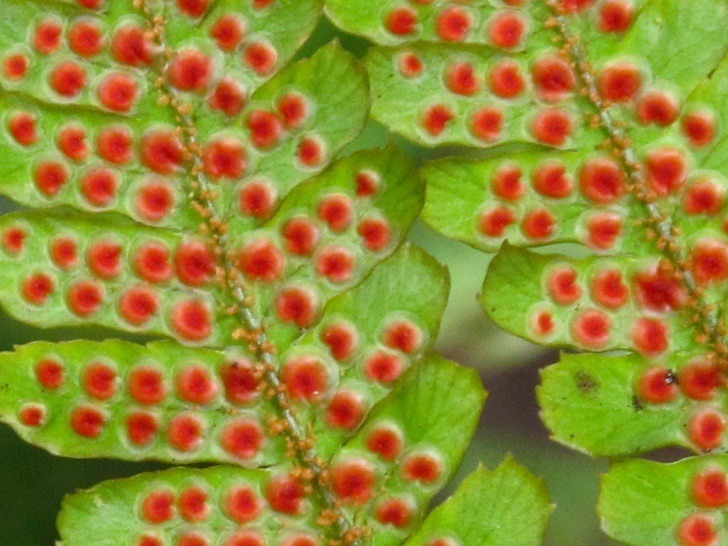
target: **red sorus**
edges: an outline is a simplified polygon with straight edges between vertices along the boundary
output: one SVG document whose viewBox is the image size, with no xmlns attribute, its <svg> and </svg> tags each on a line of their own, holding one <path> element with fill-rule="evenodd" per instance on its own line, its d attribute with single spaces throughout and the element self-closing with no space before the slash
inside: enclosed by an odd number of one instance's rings
<svg viewBox="0 0 728 546">
<path fill-rule="evenodd" d="M 560 100 L 564 98 L 574 91 L 576 84 L 576 76 L 572 68 L 567 61 L 559 57 L 551 55 L 538 58 L 531 68 L 533 82 L 536 90 L 541 97 L 551 101 Z"/>
<path fill-rule="evenodd" d="M 208 7 L 209 0 L 177 0 L 176 4 L 179 10 L 183 13 L 193 18 L 197 18 L 202 16 Z"/>
<path fill-rule="evenodd" d="M 574 341 L 580 345 L 588 348 L 599 349 L 604 347 L 609 343 L 610 339 L 612 324 L 611 320 L 608 314 L 600 310 L 594 309 L 586 309 L 577 313 L 571 325 L 571 334 Z"/>
<path fill-rule="evenodd" d="M 355 256 L 352 252 L 345 248 L 334 245 L 330 245 L 322 249 L 317 255 L 315 259 L 315 269 L 318 274 L 333 283 L 342 283 L 351 280 L 354 274 L 356 262 Z"/>
<path fill-rule="evenodd" d="M 330 230 L 337 233 L 343 231 L 350 225 L 353 214 L 353 206 L 350 198 L 342 194 L 333 194 L 325 197 L 320 201 L 317 207 L 317 214 L 320 219 L 326 223 Z"/>
<path fill-rule="evenodd" d="M 60 63 L 52 69 L 49 75 L 49 83 L 52 89 L 58 94 L 66 98 L 73 98 L 77 97 L 86 85 L 87 81 L 86 72 L 84 68 L 75 62 L 69 61 L 65 61 Z"/>
<path fill-rule="evenodd" d="M 670 148 L 661 148 L 649 152 L 645 161 L 647 172 L 647 180 L 650 188 L 660 196 L 665 196 L 671 193 L 677 192 L 683 185 L 688 173 L 688 161 L 683 152 Z"/>
<path fill-rule="evenodd" d="M 255 9 L 260 10 L 261 10 L 268 7 L 273 5 L 277 1 L 275 0 L 252 0 L 252 4 Z"/>
<path fill-rule="evenodd" d="M 44 406 L 36 403 L 29 403 L 21 406 L 18 412 L 18 421 L 22 424 L 28 427 L 35 427 L 33 428 L 42 427 L 46 422 L 46 410 Z"/>
<path fill-rule="evenodd" d="M 405 365 L 401 358 L 396 355 L 379 350 L 377 350 L 369 355 L 364 362 L 364 373 L 368 379 L 388 386 L 400 377 L 404 370 Z"/>
<path fill-rule="evenodd" d="M 285 267 L 285 258 L 283 253 L 274 243 L 267 239 L 258 239 L 248 242 L 241 251 L 238 263 L 238 267 L 249 280 L 261 282 L 272 282 L 280 277 Z"/>
<path fill-rule="evenodd" d="M 688 435 L 693 444 L 702 450 L 706 451 L 714 449 L 722 445 L 724 432 L 726 427 L 726 420 L 723 414 L 714 409 L 709 408 L 698 412 L 691 418 L 688 424 Z"/>
<path fill-rule="evenodd" d="M 493 141 L 498 139 L 501 135 L 503 127 L 504 119 L 503 111 L 497 107 L 485 107 L 474 112 L 471 116 L 469 122 L 469 128 L 472 134 L 477 138 L 484 141 Z"/>
<path fill-rule="evenodd" d="M 245 530 L 236 532 L 228 537 L 222 546 L 265 546 L 266 542 L 263 536 L 258 531 L 250 530 Z"/>
<path fill-rule="evenodd" d="M 530 322 L 530 326 L 535 333 L 540 336 L 547 336 L 555 332 L 556 326 L 553 315 L 550 311 L 541 310 L 534 313 L 531 317 Z"/>
<path fill-rule="evenodd" d="M 252 487 L 245 485 L 239 485 L 231 488 L 224 497 L 223 508 L 226 515 L 235 522 L 243 524 L 248 523 L 258 518 L 263 510 L 264 506 L 261 498 Z"/>
<path fill-rule="evenodd" d="M 277 109 L 286 127 L 290 129 L 294 129 L 300 127 L 306 120 L 310 112 L 310 107 L 307 99 L 302 94 L 295 92 L 288 92 L 277 101 Z"/>
<path fill-rule="evenodd" d="M 693 514 L 683 519 L 680 523 L 677 530 L 677 537 L 681 546 L 717 546 L 718 534 L 714 520 L 709 516 L 701 514 Z"/>
<path fill-rule="evenodd" d="M 701 214 L 710 215 L 716 215 L 721 211 L 724 201 L 724 190 L 722 185 L 716 181 L 708 179 L 700 179 L 690 184 L 685 190 L 682 201 L 682 205 L 685 212 L 690 215 L 697 215 Z"/>
<path fill-rule="evenodd" d="M 92 272 L 98 277 L 102 279 L 111 279 L 121 274 L 122 268 L 120 259 L 122 251 L 121 245 L 109 239 L 102 239 L 91 244 L 87 251 L 87 263 Z"/>
<path fill-rule="evenodd" d="M 5 78 L 11 81 L 21 81 L 25 76 L 29 67 L 30 62 L 26 56 L 22 54 L 11 54 L 3 60 L 3 74 Z"/>
<path fill-rule="evenodd" d="M 148 365 L 140 365 L 134 367 L 130 372 L 127 378 L 127 387 L 130 395 L 138 403 L 146 405 L 153 405 L 162 401 L 165 397 L 167 393 L 167 389 L 162 372 L 155 367 Z"/>
<path fill-rule="evenodd" d="M 206 535 L 196 531 L 186 531 L 178 536 L 177 541 L 177 546 L 209 546 L 210 542 Z"/>
<path fill-rule="evenodd" d="M 105 414 L 98 408 L 91 406 L 80 406 L 73 409 L 70 416 L 70 425 L 72 430 L 80 436 L 91 439 L 96 438 L 102 434 L 107 418 Z"/>
<path fill-rule="evenodd" d="M 37 188 L 43 195 L 50 198 L 56 196 L 67 182 L 69 178 L 69 174 L 68 170 L 64 164 L 52 161 L 45 161 L 38 164 L 34 171 L 34 181 Z"/>
<path fill-rule="evenodd" d="M 65 376 L 63 364 L 56 359 L 48 357 L 38 361 L 35 366 L 35 376 L 39 384 L 45 389 L 55 390 L 59 388 L 64 384 Z"/>
<path fill-rule="evenodd" d="M 446 41 L 455 42 L 464 41 L 470 32 L 473 22 L 473 16 L 466 10 L 458 6 L 449 6 L 442 11 L 436 18 L 436 31 L 439 37 Z"/>
<path fill-rule="evenodd" d="M 711 508 L 716 508 L 728 504 L 728 477 L 725 471 L 719 468 L 710 468 L 695 475 L 692 480 L 691 487 L 691 494 L 694 502 L 700 506 Z"/>
<path fill-rule="evenodd" d="M 248 115 L 247 126 L 250 132 L 250 139 L 254 146 L 266 149 L 272 147 L 278 143 L 283 133 L 283 125 L 279 116 L 274 113 L 261 110 L 255 110 Z"/>
<path fill-rule="evenodd" d="M 378 425 L 369 432 L 366 439 L 366 446 L 369 451 L 377 454 L 382 460 L 390 462 L 398 458 L 402 451 L 404 443 L 402 432 L 399 428 L 391 425 Z"/>
<path fill-rule="evenodd" d="M 77 245 L 74 239 L 67 237 L 60 237 L 50 241 L 49 251 L 51 259 L 58 267 L 65 270 L 73 268 L 77 263 Z"/>
<path fill-rule="evenodd" d="M 671 402 L 677 397 L 679 390 L 672 372 L 666 368 L 661 366 L 650 366 L 639 378 L 637 385 L 637 391 L 641 399 L 653 404 L 659 404 Z"/>
<path fill-rule="evenodd" d="M 208 103 L 211 108 L 222 112 L 228 116 L 235 116 L 242 110 L 245 100 L 245 92 L 239 83 L 232 79 L 228 78 L 221 79 L 210 97 Z"/>
<path fill-rule="evenodd" d="M 156 417 L 150 413 L 139 411 L 135 411 L 128 415 L 125 422 L 127 437 L 130 442 L 136 446 L 145 446 L 151 443 L 154 439 L 159 428 L 159 423 Z"/>
<path fill-rule="evenodd" d="M 541 240 L 546 239 L 552 236 L 556 228 L 556 221 L 552 213 L 545 209 L 535 209 L 528 212 L 523 218 L 521 225 L 521 230 L 525 236 L 531 239 Z"/>
<path fill-rule="evenodd" d="M 724 242 L 717 239 L 708 238 L 704 238 L 697 241 L 692 247 L 690 251 L 689 263 L 690 269 L 697 282 L 703 285 L 713 283 L 718 283 L 728 279 L 728 245 Z"/>
<path fill-rule="evenodd" d="M 160 283 L 169 280 L 172 274 L 172 269 L 170 261 L 170 251 L 167 245 L 158 241 L 150 241 L 143 244 L 136 249 L 133 255 L 132 262 L 134 270 L 139 277 L 146 281 L 154 283 Z"/>
<path fill-rule="evenodd" d="M 176 250 L 174 260 L 175 271 L 181 282 L 187 285 L 196 287 L 204 285 L 210 281 L 215 270 L 215 258 L 204 243 L 199 240 L 186 240 L 180 244 Z"/>
<path fill-rule="evenodd" d="M 573 190 L 573 183 L 570 176 L 566 175 L 566 165 L 560 162 L 553 161 L 550 161 L 539 164 L 534 170 L 532 176 L 533 187 L 539 193 L 544 196 L 554 198 L 564 198 L 569 196 Z"/>
<path fill-rule="evenodd" d="M 301 328 L 305 328 L 311 325 L 316 316 L 317 310 L 317 304 L 315 295 L 305 288 L 293 286 L 282 289 L 275 300 L 275 312 L 281 321 L 295 325 Z"/>
<path fill-rule="evenodd" d="M 104 207 L 110 205 L 116 196 L 117 189 L 120 183 L 118 175 L 115 171 L 105 168 L 98 168 L 90 171 L 82 175 L 80 182 L 80 192 L 88 203 L 97 207 Z"/>
<path fill-rule="evenodd" d="M 658 90 L 650 90 L 641 95 L 638 100 L 636 110 L 636 114 L 639 121 L 645 125 L 652 124 L 663 127 L 667 127 L 676 121 L 679 115 L 679 106 L 676 99 L 669 93 Z"/>
<path fill-rule="evenodd" d="M 320 138 L 311 136 L 312 137 L 304 137 L 299 143 L 297 149 L 297 160 L 300 165 L 306 167 L 313 168 L 322 166 L 325 162 L 327 157 L 325 144 Z"/>
<path fill-rule="evenodd" d="M 41 305 L 46 302 L 48 298 L 53 292 L 55 288 L 55 284 L 49 275 L 42 273 L 34 273 L 24 279 L 22 286 L 22 293 L 24 300 L 34 305 Z"/>
<path fill-rule="evenodd" d="M 68 32 L 68 41 L 69 47 L 73 52 L 82 57 L 92 57 L 100 53 L 104 45 L 103 35 L 100 27 L 98 23 L 92 20 L 82 20 L 73 24 Z"/>
<path fill-rule="evenodd" d="M 131 132 L 127 127 L 121 126 L 114 126 L 102 129 L 97 135 L 96 144 L 97 152 L 100 157 L 109 162 L 114 164 L 121 165 L 129 162 L 132 158 L 132 146 L 133 138 Z"/>
<path fill-rule="evenodd" d="M 259 380 L 256 372 L 252 363 L 246 360 L 240 359 L 224 365 L 220 371 L 220 375 L 224 385 L 226 398 L 230 403 L 244 405 L 249 404 L 256 399 L 258 394 Z"/>
<path fill-rule="evenodd" d="M 357 173 L 355 177 L 356 189 L 357 197 L 363 198 L 372 196 L 378 192 L 382 183 L 380 175 L 377 172 L 369 170 L 364 170 Z"/>
<path fill-rule="evenodd" d="M 267 219 L 271 214 L 276 204 L 277 198 L 276 191 L 268 181 L 264 180 L 252 180 L 242 185 L 238 195 L 238 206 L 240 211 L 243 215 L 252 217 L 258 219 Z"/>
<path fill-rule="evenodd" d="M 220 49 L 227 52 L 234 51 L 243 40 L 245 28 L 242 20 L 234 14 L 231 13 L 220 16 L 215 22 L 210 29 L 210 34 L 217 43 Z"/>
<path fill-rule="evenodd" d="M 210 84 L 213 74 L 213 63 L 210 57 L 199 50 L 195 48 L 181 49 L 170 62 L 167 68 L 167 77 L 170 84 L 180 90 L 190 92 L 200 92 L 205 90 Z"/>
<path fill-rule="evenodd" d="M 100 103 L 107 109 L 117 112 L 125 113 L 130 111 L 139 96 L 136 80 L 131 75 L 124 73 L 113 73 L 104 77 L 98 85 L 97 94 Z"/>
<path fill-rule="evenodd" d="M 366 248 L 371 251 L 376 252 L 384 250 L 389 244 L 391 239 L 391 231 L 387 221 L 383 218 L 365 218 L 357 225 L 357 232 Z"/>
<path fill-rule="evenodd" d="M 413 513 L 413 508 L 410 502 L 402 498 L 391 498 L 380 503 L 376 510 L 375 516 L 378 522 L 384 525 L 391 525 L 397 528 L 403 528 L 410 524 Z"/>
<path fill-rule="evenodd" d="M 180 515 L 186 520 L 190 522 L 199 522 L 204 521 L 211 512 L 211 508 L 208 502 L 208 494 L 201 486 L 193 486 L 186 489 L 180 493 L 177 504 Z"/>
<path fill-rule="evenodd" d="M 141 518 L 150 523 L 157 524 L 162 523 L 171 519 L 175 516 L 175 497 L 173 492 L 168 489 L 161 489 L 151 492 L 146 495 L 142 501 L 140 507 L 140 514 Z"/>
<path fill-rule="evenodd" d="M 123 292 L 119 299 L 118 309 L 121 316 L 126 322 L 135 326 L 141 326 L 147 323 L 157 312 L 159 308 L 159 297 L 155 291 L 148 286 L 140 285 L 128 289 Z"/>
<path fill-rule="evenodd" d="M 603 69 L 599 74 L 597 80 L 599 91 L 603 99 L 610 102 L 627 102 L 633 99 L 640 89 L 642 85 L 642 75 L 637 67 L 630 63 L 626 62 L 621 62 L 609 66 Z"/>
<path fill-rule="evenodd" d="M 454 111 L 449 107 L 443 104 L 437 104 L 427 108 L 423 113 L 421 119 L 422 126 L 427 133 L 433 136 L 438 136 L 443 133 L 449 124 L 455 119 L 456 115 Z"/>
<path fill-rule="evenodd" d="M 641 317 L 634 321 L 631 331 L 631 338 L 632 344 L 637 351 L 646 356 L 656 356 L 662 353 L 668 348 L 669 342 L 669 333 L 667 324 L 659 319 L 647 317 Z"/>
<path fill-rule="evenodd" d="M 85 392 L 92 397 L 101 400 L 106 400 L 114 396 L 117 391 L 117 374 L 115 370 L 111 365 L 99 361 L 88 364 L 84 369 L 81 378 L 81 384 Z"/>
<path fill-rule="evenodd" d="M 679 309 L 686 303 L 687 295 L 686 291 L 679 279 L 673 274 L 656 267 L 650 270 L 642 271 L 636 274 L 633 281 L 636 301 L 644 308 L 661 313 Z"/>
<path fill-rule="evenodd" d="M 496 168 L 491 181 L 491 190 L 495 196 L 501 199 L 509 201 L 516 201 L 524 195 L 526 190 L 525 186 L 521 181 L 522 171 L 516 164 L 505 164 Z"/>
<path fill-rule="evenodd" d="M 53 19 L 48 19 L 39 23 L 35 29 L 33 36 L 33 46 L 40 53 L 48 55 L 54 52 L 60 48 L 63 29 L 61 23 Z"/>
<path fill-rule="evenodd" d="M 188 365 L 178 373 L 175 382 L 177 395 L 183 400 L 192 404 L 201 405 L 205 405 L 214 401 L 219 391 L 219 386 L 206 367 L 202 365 Z"/>
<path fill-rule="evenodd" d="M 330 383 L 329 373 L 324 364 L 314 356 L 301 355 L 287 359 L 281 370 L 281 380 L 292 399 L 309 402 L 321 399 L 326 393 Z"/>
<path fill-rule="evenodd" d="M 360 458 L 353 458 L 334 463 L 330 471 L 329 477 L 332 489 L 335 495 L 344 503 L 360 504 L 364 504 L 373 496 L 377 478 L 375 469 L 371 463 L 364 459 Z"/>
<path fill-rule="evenodd" d="M 578 274 L 574 267 L 563 265 L 555 268 L 549 273 L 545 283 L 550 296 L 556 303 L 563 305 L 569 305 L 576 302 L 581 296 L 582 290 L 577 282 Z"/>
<path fill-rule="evenodd" d="M 307 534 L 298 533 L 288 537 L 281 543 L 281 546 L 319 546 L 322 544 L 313 535 Z"/>
<path fill-rule="evenodd" d="M 102 286 L 98 283 L 94 281 L 78 281 L 69 286 L 66 299 L 71 312 L 82 318 L 86 318 L 96 312 L 103 302 L 105 295 Z"/>
<path fill-rule="evenodd" d="M 524 91 L 526 84 L 519 66 L 515 61 L 509 60 L 504 60 L 495 64 L 491 70 L 488 77 L 488 85 L 492 93 L 501 98 L 510 99 L 517 97 Z"/>
<path fill-rule="evenodd" d="M 136 212 L 141 218 L 150 222 L 157 222 L 161 220 L 170 213 L 175 204 L 175 198 L 174 191 L 170 185 L 161 181 L 151 181 L 145 183 L 138 188 L 135 194 L 134 205 Z"/>
<path fill-rule="evenodd" d="M 526 30 L 526 23 L 521 15 L 512 11 L 505 11 L 495 15 L 489 22 L 488 35 L 491 44 L 499 48 L 510 49 L 521 45 Z"/>
<path fill-rule="evenodd" d="M 212 330 L 210 309 L 203 301 L 197 300 L 184 300 L 175 304 L 171 312 L 170 320 L 173 330 L 183 339 L 190 341 L 201 341 L 210 336 Z"/>
<path fill-rule="evenodd" d="M 392 10 L 386 15 L 385 22 L 386 29 L 391 33 L 397 36 L 405 36 L 410 35 L 416 32 L 418 24 L 418 17 L 417 13 L 414 9 L 407 7 L 400 7 Z"/>
<path fill-rule="evenodd" d="M 358 343 L 358 334 L 355 327 L 351 323 L 343 321 L 339 321 L 330 324 L 321 330 L 320 337 L 321 341 L 328 346 L 330 353 L 337 361 L 342 362 L 351 358 L 357 349 Z"/>
<path fill-rule="evenodd" d="M 247 166 L 245 150 L 242 144 L 238 141 L 231 138 L 222 138 L 211 142 L 206 145 L 203 151 L 203 162 L 206 173 L 211 177 L 217 179 L 223 178 L 234 179 L 242 176 Z"/>
<path fill-rule="evenodd" d="M 178 451 L 185 452 L 191 452 L 199 448 L 203 440 L 202 435 L 204 430 L 204 426 L 198 418 L 190 414 L 178 414 L 171 418 L 168 425 L 166 433 L 169 444 Z"/>
<path fill-rule="evenodd" d="M 589 215 L 585 222 L 585 236 L 586 238 L 585 243 L 591 248 L 597 250 L 608 250 L 613 248 L 622 231 L 623 223 L 622 218 L 617 214 L 609 212 L 600 212 Z"/>
<path fill-rule="evenodd" d="M 692 145 L 698 147 L 706 146 L 714 139 L 716 131 L 715 123 L 715 119 L 712 114 L 705 112 L 692 112 L 685 115 L 682 120 L 681 125 L 682 132 Z"/>
<path fill-rule="evenodd" d="M 265 496 L 271 508 L 278 512 L 291 515 L 296 515 L 301 513 L 304 506 L 304 501 L 306 494 L 304 485 L 298 480 L 292 476 L 284 474 L 273 477 L 267 484 L 265 488 Z"/>
<path fill-rule="evenodd" d="M 406 456 L 402 462 L 401 467 L 401 473 L 405 480 L 410 481 L 415 481 L 426 484 L 432 484 L 438 481 L 442 477 L 443 471 L 443 464 L 441 458 L 432 453 L 420 452 L 422 453 L 412 453 Z"/>
<path fill-rule="evenodd" d="M 153 59 L 152 50 L 152 44 L 146 35 L 146 31 L 138 26 L 132 25 L 126 25 L 118 29 L 113 37 L 111 45 L 111 51 L 114 58 L 119 63 L 131 66 L 138 67 L 151 64 Z"/>
<path fill-rule="evenodd" d="M 688 363 L 680 369 L 678 375 L 680 388 L 686 396 L 696 400 L 708 400 L 712 399 L 717 395 L 718 391 L 724 384 L 723 378 L 719 367 L 713 362 L 707 359 L 699 358 Z"/>
<path fill-rule="evenodd" d="M 89 148 L 86 139 L 86 130 L 80 125 L 71 124 L 64 127 L 58 132 L 56 142 L 59 149 L 65 156 L 74 161 L 79 162 L 84 160 L 88 156 Z"/>
<path fill-rule="evenodd" d="M 599 29 L 603 32 L 622 33 L 629 29 L 632 23 L 634 13 L 634 9 L 631 0 L 606 0 L 601 6 L 599 14 Z"/>
<path fill-rule="evenodd" d="M 421 348 L 423 340 L 423 335 L 422 330 L 409 320 L 401 319 L 392 322 L 385 328 L 381 335 L 381 341 L 387 346 L 407 354 L 412 354 L 416 352 Z"/>
<path fill-rule="evenodd" d="M 23 146 L 29 146 L 37 142 L 38 134 L 35 116 L 26 112 L 14 112 L 8 119 L 7 127 L 10 134 L 17 143 Z"/>
<path fill-rule="evenodd" d="M 90 9 L 98 9 L 105 4 L 106 0 L 76 0 L 76 3 L 83 7 Z"/>
<path fill-rule="evenodd" d="M 146 166 L 157 173 L 166 175 L 174 173 L 179 167 L 184 159 L 183 145 L 178 135 L 173 131 L 169 130 L 157 129 L 149 132 L 142 136 L 140 149 L 141 153 L 141 159 Z"/>
<path fill-rule="evenodd" d="M 578 174 L 580 191 L 586 199 L 597 204 L 604 205 L 613 203 L 621 198 L 625 191 L 625 175 L 617 162 L 609 158 L 603 157 L 596 157 L 587 160 L 581 167 Z"/>
<path fill-rule="evenodd" d="M 12 226 L 11 227 L 5 228 L 2 233 L 2 246 L 5 251 L 11 254 L 17 254 L 23 250 L 25 238 L 29 235 L 27 233 L 22 227 Z"/>
<path fill-rule="evenodd" d="M 574 129 L 574 123 L 571 117 L 566 111 L 559 109 L 546 109 L 538 112 L 531 122 L 530 127 L 531 135 L 539 142 L 552 146 L 560 146 L 564 145 Z"/>
<path fill-rule="evenodd" d="M 628 302 L 629 294 L 629 290 L 623 279 L 621 271 L 616 268 L 607 268 L 599 271 L 594 274 L 590 281 L 589 289 L 592 300 L 602 306 L 612 310 L 618 309 Z"/>
<path fill-rule="evenodd" d="M 254 420 L 246 419 L 238 419 L 227 424 L 221 434 L 220 444 L 226 452 L 233 457 L 240 460 L 247 461 L 253 459 L 260 451 L 265 441 L 265 434 L 260 424 Z"/>
<path fill-rule="evenodd" d="M 350 391 L 339 391 L 333 396 L 326 409 L 326 422 L 330 427 L 349 431 L 356 429 L 362 422 L 366 413 L 366 408 L 362 397 L 357 393 Z"/>
<path fill-rule="evenodd" d="M 401 54 L 398 61 L 399 72 L 406 78 L 414 78 L 422 74 L 425 67 L 424 63 L 418 55 L 412 52 L 406 52 Z"/>
<path fill-rule="evenodd" d="M 276 50 L 271 44 L 264 42 L 253 42 L 246 47 L 243 53 L 243 63 L 260 76 L 266 76 L 271 74 L 277 65 L 278 55 Z"/>
<path fill-rule="evenodd" d="M 283 237 L 285 250 L 292 254 L 300 256 L 306 256 L 311 254 L 318 243 L 319 233 L 313 221 L 305 216 L 297 216 L 286 221 L 281 228 L 281 233 Z"/>
<path fill-rule="evenodd" d="M 467 62 L 457 62 L 449 66 L 446 71 L 445 80 L 447 86 L 451 92 L 462 95 L 471 96 L 477 93 L 480 87 L 480 83 L 472 65 Z"/>
<path fill-rule="evenodd" d="M 564 10 L 564 12 L 571 14 L 579 12 L 584 10 L 590 7 L 594 4 L 595 0 L 557 0 L 559 7 Z"/>
</svg>

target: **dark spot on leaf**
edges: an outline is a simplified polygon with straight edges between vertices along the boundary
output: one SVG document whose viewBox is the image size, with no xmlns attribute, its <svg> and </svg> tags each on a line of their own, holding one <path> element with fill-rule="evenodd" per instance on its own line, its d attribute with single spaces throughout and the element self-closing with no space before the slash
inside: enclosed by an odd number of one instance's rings
<svg viewBox="0 0 728 546">
<path fill-rule="evenodd" d="M 633 395 L 632 400 L 632 405 L 634 412 L 641 412 L 644 408 L 643 404 L 642 403 L 636 395 Z"/>
<path fill-rule="evenodd" d="M 599 386 L 598 381 L 591 375 L 585 372 L 580 370 L 574 376 L 577 387 L 582 394 L 589 395 L 593 393 Z"/>
</svg>

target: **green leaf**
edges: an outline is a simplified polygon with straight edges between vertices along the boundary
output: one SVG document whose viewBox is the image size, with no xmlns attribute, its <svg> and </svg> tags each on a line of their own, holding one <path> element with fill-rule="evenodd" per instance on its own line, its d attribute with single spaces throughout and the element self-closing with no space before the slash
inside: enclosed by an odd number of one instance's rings
<svg viewBox="0 0 728 546">
<path fill-rule="evenodd" d="M 540 545 L 548 517 L 553 508 L 549 503 L 547 493 L 542 483 L 508 457 L 496 470 L 490 471 L 481 466 L 467 478 L 453 496 L 430 514 L 420 530 L 406 542 L 405 546 L 421 546 L 433 544 L 467 544 L 471 546 L 525 546 Z"/>
<path fill-rule="evenodd" d="M 726 471 L 728 464 L 726 456 L 694 457 L 670 464 L 633 460 L 615 464 L 607 475 L 603 475 L 599 509 L 603 528 L 610 536 L 624 543 L 637 546 L 697 544 L 723 544 L 726 540 L 725 512 L 722 508 L 726 502 Z"/>
</svg>

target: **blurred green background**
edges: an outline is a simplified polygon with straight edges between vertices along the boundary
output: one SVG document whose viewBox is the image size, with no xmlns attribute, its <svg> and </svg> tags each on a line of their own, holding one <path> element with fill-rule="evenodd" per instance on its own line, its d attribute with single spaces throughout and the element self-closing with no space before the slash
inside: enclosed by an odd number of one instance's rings
<svg viewBox="0 0 728 546">
<path fill-rule="evenodd" d="M 451 483 L 452 488 L 481 461 L 492 469 L 509 453 L 538 476 L 543 477 L 557 509 L 552 517 L 544 544 L 550 546 L 603 546 L 615 544 L 600 531 L 595 511 L 599 474 L 607 469 L 606 461 L 596 461 L 551 442 L 539 418 L 534 390 L 539 381 L 539 368 L 555 361 L 558 355 L 501 332 L 489 322 L 476 300 L 490 256 L 439 236 L 423 225 L 416 225 L 411 238 L 450 268 L 453 288 L 438 344 L 441 351 L 450 358 L 479 370 L 489 394 L 485 412 L 459 474 Z M 73 460 L 54 457 L 41 450 L 25 444 L 7 427 L 0 425 L 0 546 L 51 546 L 57 538 L 55 519 L 63 495 L 110 478 L 121 477 L 160 467 L 154 464 L 135 464 L 106 460 Z M 38 339 L 103 338 L 119 335 L 99 330 L 65 330 L 43 331 L 22 326 L 0 312 L 0 350 L 10 350 L 14 345 Z M 366 51 L 367 43 L 338 33 L 324 20 L 300 54 L 304 56 L 335 38 L 359 57 Z M 392 139 L 381 126 L 371 122 L 348 150 L 382 146 Z M 426 150 L 394 139 L 418 161 L 459 152 L 455 150 Z M 12 210 L 12 203 L 1 202 L 2 211 Z"/>
</svg>

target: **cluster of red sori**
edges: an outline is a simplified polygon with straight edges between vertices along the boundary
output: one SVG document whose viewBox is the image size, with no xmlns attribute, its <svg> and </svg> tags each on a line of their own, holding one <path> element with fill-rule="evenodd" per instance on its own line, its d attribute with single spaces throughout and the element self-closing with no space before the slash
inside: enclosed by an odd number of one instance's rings
<svg viewBox="0 0 728 546">
<path fill-rule="evenodd" d="M 728 504 L 728 479 L 726 473 L 720 466 L 707 466 L 704 469 L 694 474 L 689 483 L 688 495 L 692 501 L 703 510 L 684 517 L 677 527 L 677 539 L 682 546 L 713 546 L 719 543 L 719 521 L 709 510 L 723 510 Z"/>
<path fill-rule="evenodd" d="M 681 366 L 676 373 L 669 369 L 660 365 L 653 365 L 641 374 L 636 384 L 636 394 L 643 400 L 652 404 L 668 404 L 680 399 L 681 394 L 687 399 L 697 402 L 685 406 L 692 414 L 688 422 L 686 431 L 691 444 L 701 451 L 713 450 L 723 445 L 727 420 L 721 408 L 712 403 L 723 390 L 725 386 L 725 381 L 717 365 L 712 359 L 705 357 L 696 357 Z"/>
</svg>

